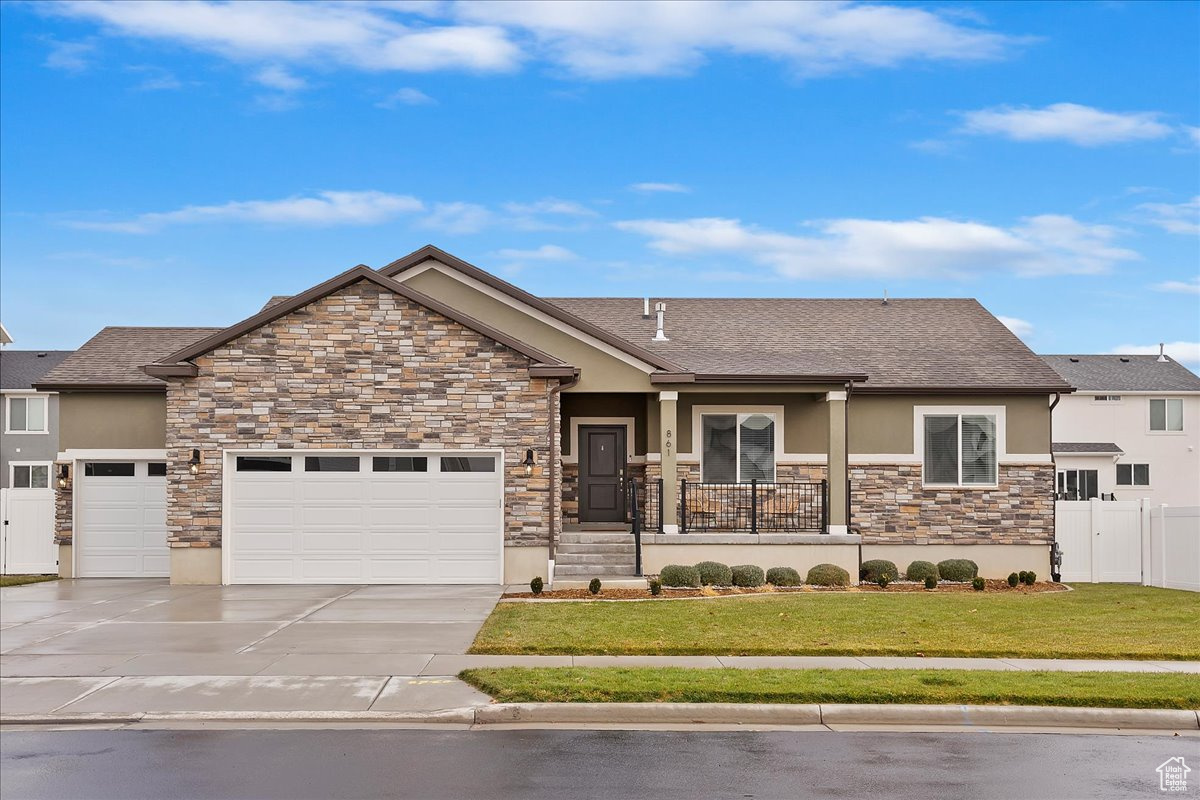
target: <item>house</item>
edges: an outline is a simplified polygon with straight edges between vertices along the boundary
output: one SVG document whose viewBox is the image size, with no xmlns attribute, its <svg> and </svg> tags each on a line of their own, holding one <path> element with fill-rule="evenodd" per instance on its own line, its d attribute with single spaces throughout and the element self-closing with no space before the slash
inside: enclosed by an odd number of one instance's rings
<svg viewBox="0 0 1200 800">
<path fill-rule="evenodd" d="M 55 571 L 57 553 L 52 546 L 53 527 L 52 470 L 58 451 L 58 399 L 55 393 L 36 391 L 32 384 L 68 356 L 70 351 L 33 351 L 0 349 L 0 411 L 3 415 L 3 427 L 0 433 L 0 507 L 4 520 L 3 545 L 0 549 L 0 572 L 14 573 Z"/>
<path fill-rule="evenodd" d="M 1088 499 L 1104 497 L 1126 500 L 1148 498 L 1155 504 L 1178 506 L 1200 506 L 1200 378 L 1166 354 L 1155 355 L 1048 355 L 1042 357 L 1065 380 L 1078 388 L 1075 394 L 1063 397 L 1053 412 L 1053 450 L 1057 467 L 1057 489 L 1062 499 Z"/>
<path fill-rule="evenodd" d="M 707 559 L 807 569 L 815 563 L 837 562 L 856 575 L 860 558 L 891 558 L 903 568 L 913 559 L 973 558 L 990 577 L 1028 568 L 1046 574 L 1053 535 L 1054 468 L 1050 451 L 1050 404 L 1071 387 L 974 300 L 540 298 L 431 246 L 376 270 L 361 265 L 292 297 L 274 298 L 256 315 L 222 329 L 105 328 L 38 384 L 62 393 L 62 466 L 70 477 L 58 493 L 57 533 L 65 575 L 169 574 L 176 583 L 524 582 L 535 576 L 633 571 L 626 519 L 638 509 L 644 571 Z"/>
</svg>

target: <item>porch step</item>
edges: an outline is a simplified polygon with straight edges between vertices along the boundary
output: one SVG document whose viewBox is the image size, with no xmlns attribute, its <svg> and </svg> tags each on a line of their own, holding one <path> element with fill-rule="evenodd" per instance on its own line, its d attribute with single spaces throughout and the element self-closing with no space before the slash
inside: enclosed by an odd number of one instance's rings
<svg viewBox="0 0 1200 800">
<path fill-rule="evenodd" d="M 564 545 L 571 544 L 633 544 L 633 538 L 630 533 L 604 533 L 582 532 L 563 532 L 560 536 L 560 543 Z"/>
<path fill-rule="evenodd" d="M 628 523 L 614 522 L 616 523 L 574 523 L 564 525 L 564 532 L 597 532 L 612 531 L 629 532 L 631 529 Z"/>
<path fill-rule="evenodd" d="M 556 556 L 556 565 L 576 565 L 585 566 L 609 564 L 633 564 L 635 557 L 634 551 L 630 551 L 621 553 L 577 553 L 565 554 L 560 551 Z"/>
<path fill-rule="evenodd" d="M 556 563 L 554 568 L 555 582 L 561 577 L 585 577 L 589 579 L 593 577 L 600 577 L 604 575 L 618 575 L 631 576 L 634 572 L 634 564 L 632 560 L 626 563 L 566 564 Z"/>
<path fill-rule="evenodd" d="M 625 544 L 587 543 L 566 543 L 560 544 L 556 551 L 560 559 L 569 555 L 608 554 L 620 554 L 624 553 L 633 554 L 635 545 L 631 541 Z"/>
<path fill-rule="evenodd" d="M 602 581 L 602 589 L 629 588 L 637 588 L 646 589 L 648 585 L 646 578 L 627 575 L 595 575 Z M 579 579 L 568 577 L 561 578 L 556 577 L 551 588 L 556 590 L 563 589 L 570 589 L 587 588 L 591 578 L 585 579 Z"/>
</svg>

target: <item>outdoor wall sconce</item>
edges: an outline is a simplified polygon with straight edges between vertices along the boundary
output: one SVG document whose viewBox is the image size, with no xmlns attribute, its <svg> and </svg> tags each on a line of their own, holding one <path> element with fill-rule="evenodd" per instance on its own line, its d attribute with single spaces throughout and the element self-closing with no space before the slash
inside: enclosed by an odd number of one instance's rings
<svg viewBox="0 0 1200 800">
<path fill-rule="evenodd" d="M 69 464 L 61 464 L 59 468 L 59 472 L 57 481 L 59 488 L 67 488 L 69 481 Z"/>
<path fill-rule="evenodd" d="M 189 470 L 192 475 L 197 475 L 199 471 L 199 466 L 201 462 L 200 457 L 200 449 L 193 449 L 191 457 L 189 461 Z"/>
<path fill-rule="evenodd" d="M 533 471 L 534 463 L 534 452 L 531 448 L 526 450 L 525 458 L 522 464 L 524 467 L 526 476 L 531 476 Z"/>
</svg>

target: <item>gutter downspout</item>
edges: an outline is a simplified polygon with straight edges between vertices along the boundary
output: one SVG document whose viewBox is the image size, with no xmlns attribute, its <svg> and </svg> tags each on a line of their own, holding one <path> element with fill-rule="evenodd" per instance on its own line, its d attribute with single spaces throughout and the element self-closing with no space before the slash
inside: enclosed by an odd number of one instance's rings
<svg viewBox="0 0 1200 800">
<path fill-rule="evenodd" d="M 1053 508 L 1052 515 L 1052 540 L 1050 548 L 1050 561 L 1052 582 L 1061 582 L 1060 565 L 1055 565 L 1055 558 L 1058 551 L 1057 534 L 1057 472 L 1055 458 L 1053 450 L 1053 412 L 1061 399 L 1061 393 L 1055 392 L 1054 397 L 1049 407 L 1050 419 L 1050 450 L 1053 474 L 1052 483 Z"/>
<path fill-rule="evenodd" d="M 852 517 L 852 502 L 849 475 L 849 459 L 850 455 L 849 444 L 850 410 L 850 403 L 854 382 L 851 380 L 846 383 L 847 400 L 845 413 L 846 417 L 844 429 L 844 451 L 846 455 L 847 466 L 846 513 L 847 533 L 853 532 Z M 861 575 L 862 555 L 861 539 L 858 548 L 859 575 Z"/>
<path fill-rule="evenodd" d="M 549 582 L 553 584 L 553 567 L 555 560 L 557 540 L 555 506 L 555 482 L 558 466 L 558 445 L 561 427 L 561 391 L 579 383 L 581 373 L 577 370 L 569 381 L 561 381 L 548 389 L 548 440 L 550 457 L 548 466 L 549 474 L 548 502 L 549 520 Z M 559 400 L 559 427 L 555 425 L 555 400 Z"/>
</svg>

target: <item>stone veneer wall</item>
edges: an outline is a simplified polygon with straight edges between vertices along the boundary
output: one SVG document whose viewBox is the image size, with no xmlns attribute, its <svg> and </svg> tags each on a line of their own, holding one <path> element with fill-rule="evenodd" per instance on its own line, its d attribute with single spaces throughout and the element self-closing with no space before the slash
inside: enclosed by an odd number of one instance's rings
<svg viewBox="0 0 1200 800">
<path fill-rule="evenodd" d="M 74 483 L 76 476 L 72 474 L 66 487 L 59 487 L 57 480 L 58 472 L 62 465 L 62 461 L 54 464 L 50 478 L 54 489 L 55 509 L 55 543 L 59 545 L 71 545 L 73 541 L 73 527 L 72 502 Z"/>
<path fill-rule="evenodd" d="M 547 546 L 553 494 L 548 483 L 549 380 L 528 376 L 528 358 L 430 310 L 365 281 L 339 291 L 245 335 L 196 360 L 199 376 L 170 382 L 167 393 L 168 533 L 171 547 L 220 547 L 222 502 L 221 449 L 280 448 L 445 449 L 504 448 L 506 544 Z M 191 477 L 187 463 L 192 447 L 202 450 L 200 474 Z M 527 448 L 534 450 L 537 467 L 529 478 L 520 464 Z"/>
<path fill-rule="evenodd" d="M 850 465 L 852 527 L 861 530 L 864 544 L 1050 544 L 1054 535 L 1054 468 L 1052 464 L 1020 465 L 1000 465 L 999 485 L 996 489 L 923 488 L 921 464 L 906 465 Z"/>
</svg>

